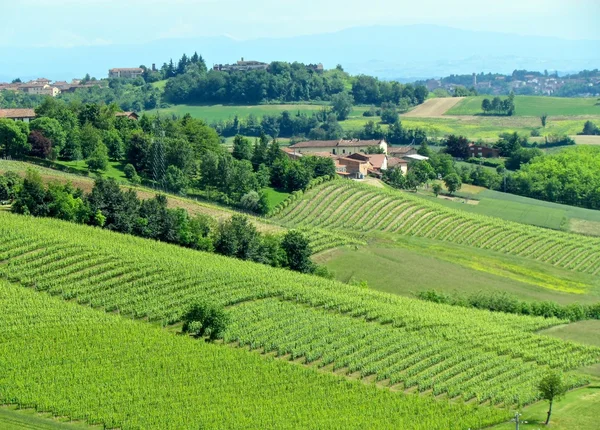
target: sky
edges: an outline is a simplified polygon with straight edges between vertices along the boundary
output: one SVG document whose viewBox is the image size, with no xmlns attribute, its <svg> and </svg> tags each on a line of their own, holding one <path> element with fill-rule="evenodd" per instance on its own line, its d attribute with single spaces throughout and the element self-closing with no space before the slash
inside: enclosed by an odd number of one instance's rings
<svg viewBox="0 0 600 430">
<path fill-rule="evenodd" d="M 594 0 L 368 0 L 94 0 L 0 0 L 2 23 L 0 27 L 0 46 L 39 47 L 62 47 L 145 43 L 158 39 L 224 35 L 240 40 L 267 37 L 277 38 L 331 32 L 357 26 L 378 25 L 435 24 L 471 30 L 495 31 L 526 35 L 552 36 L 569 39 L 589 39 L 600 40 L 600 0 Z"/>
</svg>

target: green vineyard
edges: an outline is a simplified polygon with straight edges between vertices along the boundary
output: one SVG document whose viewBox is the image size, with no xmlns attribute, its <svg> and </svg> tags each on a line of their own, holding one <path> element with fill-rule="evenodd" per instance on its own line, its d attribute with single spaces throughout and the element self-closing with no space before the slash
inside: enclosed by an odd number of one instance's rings
<svg viewBox="0 0 600 430">
<path fill-rule="evenodd" d="M 105 314 L 0 281 L 0 336 L 0 361 L 2 368 L 0 375 L 0 403 L 12 404 L 111 428 L 132 429 L 263 428 L 368 428 L 460 429 L 465 426 L 481 427 L 506 418 L 506 411 L 445 402 L 419 396 L 403 395 L 297 366 L 291 366 L 279 360 L 268 360 L 242 350 L 213 345 L 170 333 L 143 322 L 129 321 L 114 315 Z"/>
<path fill-rule="evenodd" d="M 310 227 L 332 230 L 344 230 L 360 232 L 378 231 L 393 234 L 403 234 L 450 242 L 527 258 L 570 270 L 596 275 L 600 273 L 600 239 L 559 232 L 450 209 L 403 192 L 387 189 L 380 189 L 350 181 L 330 181 L 316 187 L 274 215 L 275 219 L 289 227 Z"/>
<path fill-rule="evenodd" d="M 190 250 L 84 226 L 78 226 L 51 219 L 37 219 L 0 212 L 0 277 L 39 291 L 128 317 L 143 318 L 166 325 L 179 321 L 193 300 L 208 298 L 227 307 L 233 321 L 225 333 L 225 342 L 294 359 L 328 370 L 370 378 L 401 391 L 419 392 L 441 398 L 486 405 L 507 406 L 528 404 L 536 400 L 535 381 L 550 368 L 568 372 L 568 382 L 572 387 L 585 384 L 585 378 L 575 372 L 578 367 L 600 362 L 600 348 L 587 347 L 535 334 L 537 330 L 559 324 L 561 320 L 527 317 L 469 309 L 461 309 L 383 293 L 320 278 Z"/>
</svg>

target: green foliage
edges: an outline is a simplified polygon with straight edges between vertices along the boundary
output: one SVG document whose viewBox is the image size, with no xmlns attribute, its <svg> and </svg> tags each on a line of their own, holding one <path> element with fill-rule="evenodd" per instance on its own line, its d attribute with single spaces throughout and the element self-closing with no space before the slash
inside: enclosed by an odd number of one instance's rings
<svg viewBox="0 0 600 430">
<path fill-rule="evenodd" d="M 442 191 L 442 186 L 438 183 L 437 182 L 432 185 L 432 190 L 435 196 L 437 197 Z"/>
<path fill-rule="evenodd" d="M 9 171 L 0 176 L 0 201 L 5 202 L 11 201 L 16 197 L 18 188 L 20 187 L 23 182 L 21 178 L 18 174 L 14 172 Z"/>
<path fill-rule="evenodd" d="M 451 173 L 443 178 L 444 184 L 449 193 L 452 194 L 461 188 L 462 182 L 460 177 L 456 174 L 455 173 Z"/>
<path fill-rule="evenodd" d="M 514 296 L 504 292 L 497 292 L 491 293 L 479 292 L 466 295 L 458 293 L 452 294 L 447 294 L 434 290 L 427 290 L 415 294 L 419 299 L 456 306 L 468 307 L 480 309 L 486 309 L 495 312 L 501 312 L 514 314 L 538 316 L 546 318 L 558 318 L 568 320 L 572 322 L 588 319 L 600 319 L 600 302 L 592 305 L 581 305 L 577 304 L 565 305 L 561 305 L 555 302 L 547 301 L 539 302 L 523 301 Z"/>
<path fill-rule="evenodd" d="M 86 161 L 87 166 L 90 170 L 95 172 L 100 171 L 105 171 L 107 168 L 109 159 L 108 155 L 108 151 L 105 144 L 100 141 Z"/>
<path fill-rule="evenodd" d="M 545 424 L 548 425 L 551 417 L 552 407 L 554 400 L 560 400 L 564 395 L 568 389 L 563 380 L 562 375 L 555 371 L 551 371 L 538 382 L 537 387 L 540 393 L 542 399 L 549 401 L 549 408 Z"/>
<path fill-rule="evenodd" d="M 585 135 L 600 135 L 600 128 L 595 124 L 589 120 L 585 122 L 582 132 L 578 134 Z"/>
<path fill-rule="evenodd" d="M 290 269 L 304 273 L 310 273 L 315 270 L 315 266 L 310 259 L 312 252 L 309 241 L 302 232 L 295 230 L 289 230 L 284 236 L 281 245 L 287 257 L 287 264 L 290 268 Z"/>
<path fill-rule="evenodd" d="M 449 154 L 454 157 L 466 159 L 469 155 L 468 149 L 469 145 L 469 141 L 466 137 L 462 136 L 449 135 L 446 139 L 446 147 L 445 151 Z"/>
<path fill-rule="evenodd" d="M 600 148 L 588 146 L 578 146 L 573 148 L 569 148 L 555 154 L 538 157 L 533 159 L 512 176 L 511 184 L 511 191 L 517 194 L 554 202 L 595 209 L 600 209 L 600 154 Z"/>
<path fill-rule="evenodd" d="M 344 92 L 340 92 L 342 93 L 334 94 L 331 98 L 331 109 L 334 114 L 336 114 L 338 121 L 342 121 L 346 120 L 352 111 L 354 102 L 353 96 Z"/>
<path fill-rule="evenodd" d="M 0 118 L 0 157 L 21 157 L 26 154 L 32 149 L 27 139 L 29 132 L 27 124 L 17 121 L 4 118 Z"/>
<path fill-rule="evenodd" d="M 189 185 L 189 180 L 183 171 L 174 165 L 169 165 L 167 169 L 165 174 L 164 181 L 166 188 L 172 193 L 185 195 L 187 189 Z"/>
<path fill-rule="evenodd" d="M 186 314 L 182 318 L 183 324 L 182 331 L 188 333 L 196 337 L 202 337 L 207 336 L 210 341 L 222 338 L 229 322 L 229 317 L 223 307 L 209 302 L 197 302 L 190 307 Z"/>
</svg>

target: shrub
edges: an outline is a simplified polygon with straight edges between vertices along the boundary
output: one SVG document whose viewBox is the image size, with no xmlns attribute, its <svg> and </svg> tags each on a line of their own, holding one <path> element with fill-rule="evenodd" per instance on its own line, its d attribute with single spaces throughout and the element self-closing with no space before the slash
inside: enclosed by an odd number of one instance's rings
<svg viewBox="0 0 600 430">
<path fill-rule="evenodd" d="M 193 304 L 183 318 L 183 332 L 188 333 L 195 337 L 202 337 L 207 336 L 209 340 L 213 340 L 221 338 L 229 322 L 229 316 L 225 311 L 223 307 L 207 302 L 198 302 Z"/>
</svg>

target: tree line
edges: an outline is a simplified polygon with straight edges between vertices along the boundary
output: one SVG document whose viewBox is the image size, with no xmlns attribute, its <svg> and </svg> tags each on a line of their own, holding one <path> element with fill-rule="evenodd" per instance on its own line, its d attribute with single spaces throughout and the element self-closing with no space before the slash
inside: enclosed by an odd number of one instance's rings
<svg viewBox="0 0 600 430">
<path fill-rule="evenodd" d="M 427 97 L 428 91 L 424 85 L 404 85 L 397 82 L 381 81 L 375 77 L 364 75 L 352 77 L 339 66 L 332 70 L 322 71 L 298 62 L 271 62 L 267 70 L 227 71 L 206 70 L 204 63 L 190 63 L 183 67 L 184 73 L 179 66 L 175 75 L 166 72 L 165 77 L 169 79 L 164 90 L 165 100 L 174 103 L 212 103 L 255 104 L 271 102 L 329 101 L 337 94 L 344 93 L 351 95 L 357 104 L 379 104 L 386 102 L 410 106 L 422 103 Z"/>
<path fill-rule="evenodd" d="M 404 189 L 413 190 L 436 179 L 442 179 L 450 193 L 458 190 L 465 183 L 505 192 L 547 201 L 592 209 L 600 209 L 600 148 L 589 146 L 569 147 L 558 153 L 547 155 L 542 152 L 536 143 L 530 143 L 526 137 L 520 136 L 516 133 L 503 133 L 493 146 L 498 149 L 501 156 L 505 157 L 504 162 L 493 163 L 493 169 L 483 167 L 487 160 L 483 158 L 471 159 L 473 165 L 456 165 L 455 158 L 468 159 L 469 140 L 463 136 L 450 135 L 442 142 L 443 146 L 440 152 L 432 151 L 425 140 L 418 149 L 419 154 L 429 157 L 429 160 L 413 162 L 409 165 L 409 173 L 405 175 L 396 167 L 383 172 L 383 180 L 393 187 Z M 555 137 L 557 143 L 570 145 L 574 143 L 571 139 Z M 442 191 L 437 187 L 437 193 Z"/>
<path fill-rule="evenodd" d="M 213 219 L 204 215 L 190 216 L 186 210 L 169 208 L 166 196 L 161 194 L 146 200 L 139 199 L 133 189 L 122 190 L 113 179 L 97 178 L 89 195 L 69 184 L 51 183 L 45 186 L 38 172 L 29 169 L 23 179 L 13 172 L 0 176 L 0 201 L 5 199 L 11 202 L 13 213 L 42 217 L 50 217 L 72 222 L 91 225 L 117 232 L 165 242 L 202 251 L 213 252 L 227 256 L 307 273 L 327 273 L 322 269 L 318 269 L 309 259 L 312 253 L 309 240 L 301 233 L 292 229 L 283 235 L 261 234 L 247 217 L 235 214 L 229 220 L 218 223 Z"/>
<path fill-rule="evenodd" d="M 546 318 L 553 318 L 566 319 L 572 322 L 589 319 L 600 319 L 600 302 L 592 305 L 579 304 L 561 305 L 553 301 L 530 302 L 521 300 L 517 297 L 503 292 L 495 292 L 491 293 L 479 292 L 468 294 L 461 294 L 457 293 L 449 294 L 435 290 L 427 290 L 415 294 L 418 298 L 423 300 L 463 307 L 489 310 L 495 312 L 501 312 L 522 315 L 538 316 Z"/>
<path fill-rule="evenodd" d="M 85 160 L 91 172 L 107 170 L 110 159 L 125 165 L 124 172 L 131 183 L 141 183 L 182 195 L 191 190 L 206 198 L 263 214 L 269 211 L 268 199 L 264 191 L 266 187 L 273 186 L 290 192 L 304 188 L 313 178 L 335 175 L 333 160 L 308 157 L 295 161 L 290 160 L 280 149 L 276 139 L 270 141 L 263 132 L 254 143 L 243 137 L 236 138 L 236 150 L 233 155 L 223 146 L 217 132 L 203 122 L 188 115 L 176 119 L 143 115 L 138 122 L 117 114 L 117 105 L 79 104 L 48 98 L 35 110 L 38 117 L 30 123 L 0 119 L 0 156 L 15 158 L 30 156 L 53 160 Z"/>
<path fill-rule="evenodd" d="M 507 98 L 503 100 L 497 96 L 492 99 L 484 98 L 482 101 L 481 107 L 485 115 L 486 114 L 503 115 L 510 116 L 514 115 L 515 111 L 514 97 L 516 97 L 512 91 Z"/>
</svg>

